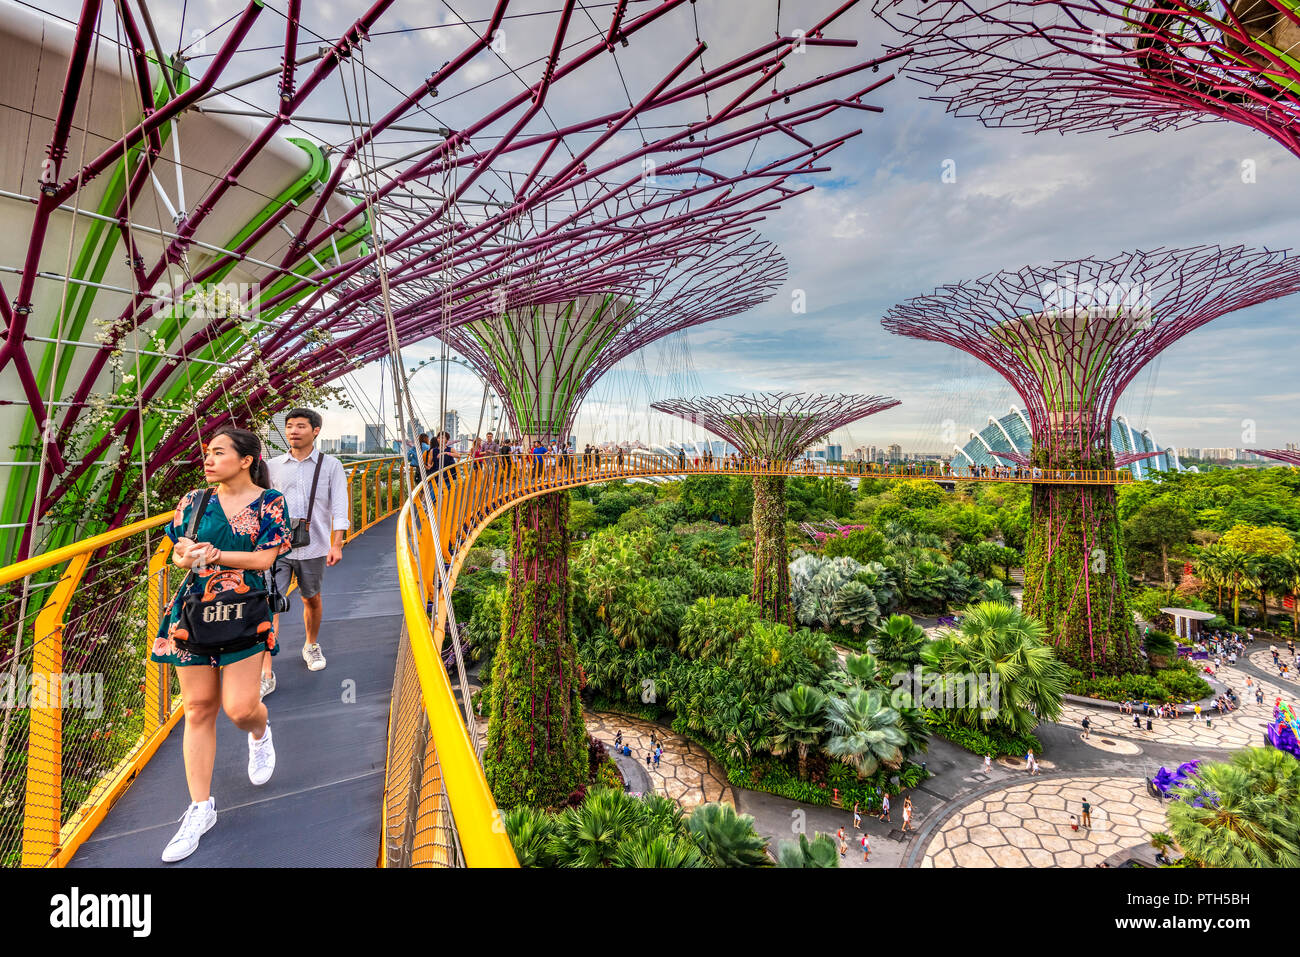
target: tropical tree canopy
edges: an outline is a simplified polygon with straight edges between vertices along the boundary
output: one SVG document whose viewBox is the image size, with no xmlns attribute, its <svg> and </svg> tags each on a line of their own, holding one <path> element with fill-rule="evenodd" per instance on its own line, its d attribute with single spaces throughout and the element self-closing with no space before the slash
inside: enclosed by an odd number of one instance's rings
<svg viewBox="0 0 1300 957">
<path fill-rule="evenodd" d="M 1188 859 L 1202 867 L 1300 867 L 1300 762 L 1287 753 L 1270 748 L 1251 748 L 1235 753 L 1229 762 L 1201 762 L 1194 776 L 1173 792 L 1180 799 L 1167 806 L 1169 831 Z"/>
</svg>

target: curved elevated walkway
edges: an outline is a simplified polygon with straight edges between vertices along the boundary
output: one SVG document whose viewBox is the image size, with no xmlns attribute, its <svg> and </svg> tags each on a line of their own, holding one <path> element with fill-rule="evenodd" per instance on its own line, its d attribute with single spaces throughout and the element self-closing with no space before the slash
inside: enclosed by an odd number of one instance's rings
<svg viewBox="0 0 1300 957">
<path fill-rule="evenodd" d="M 183 763 L 183 723 L 171 733 L 142 772 L 70 862 L 71 867 L 374 867 L 378 860 L 389 704 L 402 618 L 392 542 L 396 518 L 391 516 L 348 545 L 339 564 L 326 570 L 320 640 L 328 661 L 325 670 L 311 674 L 299 655 L 304 636 L 300 601 L 291 596 L 291 610 L 280 618 L 281 652 L 274 659 L 278 689 L 266 698 L 278 759 L 272 780 L 259 789 L 248 781 L 246 737 L 222 715 L 218 720 L 218 745 L 212 788 L 219 819 L 190 858 L 176 865 L 163 865 L 159 857 L 189 802 Z"/>
</svg>

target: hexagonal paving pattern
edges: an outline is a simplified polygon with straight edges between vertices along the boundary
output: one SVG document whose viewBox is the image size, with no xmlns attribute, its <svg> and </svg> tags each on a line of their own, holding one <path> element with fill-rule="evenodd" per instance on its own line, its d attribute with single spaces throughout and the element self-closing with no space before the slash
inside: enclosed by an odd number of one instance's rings
<svg viewBox="0 0 1300 957">
<path fill-rule="evenodd" d="M 652 765 L 645 768 L 657 792 L 676 800 L 686 810 L 703 803 L 725 801 L 734 805 L 734 796 L 723 769 L 714 762 L 701 746 L 677 735 L 661 726 L 627 716 L 587 711 L 584 716 L 588 732 L 611 749 L 617 732 L 622 731 L 623 739 L 639 762 L 644 762 L 646 754 L 650 752 L 652 734 L 664 748 L 658 768 Z"/>
<path fill-rule="evenodd" d="M 921 866 L 944 867 L 1092 867 L 1118 851 L 1144 843 L 1148 833 L 1165 829 L 1164 807 L 1147 795 L 1143 781 L 1128 778 L 1098 777 L 1031 779 L 976 799 L 950 817 L 929 841 Z M 1092 828 L 1081 826 L 1081 802 L 1086 799 L 1092 803 Z M 1071 828 L 1071 816 L 1080 822 L 1079 831 Z"/>
<path fill-rule="evenodd" d="M 1208 711 L 1209 723 L 1184 717 L 1173 719 L 1152 718 L 1152 731 L 1146 732 L 1144 718 L 1140 727 L 1134 726 L 1132 717 L 1108 709 L 1087 707 L 1069 702 L 1063 705 L 1060 724 L 1079 728 L 1085 714 L 1092 719 L 1092 738 L 1126 738 L 1197 747 L 1233 750 L 1263 744 L 1264 725 L 1271 719 L 1274 699 L 1279 696 L 1292 701 L 1296 699 L 1296 688 L 1256 678 L 1226 664 L 1218 673 L 1219 680 L 1239 694 L 1242 706 L 1224 717 Z M 1263 687 L 1264 704 L 1256 704 L 1255 687 Z"/>
</svg>

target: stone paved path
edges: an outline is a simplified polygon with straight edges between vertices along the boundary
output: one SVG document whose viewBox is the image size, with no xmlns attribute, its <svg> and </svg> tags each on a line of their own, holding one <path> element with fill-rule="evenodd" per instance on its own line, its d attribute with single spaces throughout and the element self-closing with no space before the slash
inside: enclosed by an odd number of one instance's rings
<svg viewBox="0 0 1300 957">
<path fill-rule="evenodd" d="M 612 750 L 615 737 L 620 729 L 623 733 L 623 740 L 632 749 L 632 756 L 649 776 L 655 792 L 673 799 L 685 810 L 703 803 L 722 801 L 735 805 L 735 796 L 724 772 L 699 745 L 675 734 L 670 730 L 650 722 L 617 714 L 587 711 L 584 715 L 588 732 Z M 645 766 L 645 756 L 650 750 L 651 734 L 663 744 L 664 750 L 658 767 Z"/>
<path fill-rule="evenodd" d="M 1243 706 L 1224 717 L 1209 711 L 1210 725 L 1187 718 L 1169 719 L 1153 718 L 1152 732 L 1145 731 L 1145 718 L 1140 729 L 1133 726 L 1133 718 L 1108 709 L 1092 708 L 1068 702 L 1063 707 L 1060 723 L 1078 728 L 1085 714 L 1092 719 L 1092 737 L 1120 737 L 1140 741 L 1154 741 L 1193 747 L 1233 750 L 1263 744 L 1264 726 L 1271 717 L 1274 699 L 1280 695 L 1287 700 L 1295 700 L 1296 687 L 1283 687 L 1282 683 L 1264 680 L 1225 664 L 1216 677 L 1239 695 Z M 1265 692 L 1263 705 L 1255 704 L 1255 686 L 1262 686 Z M 1248 677 L 1252 683 L 1247 687 Z"/>
<path fill-rule="evenodd" d="M 1090 867 L 1127 848 L 1144 845 L 1150 832 L 1165 829 L 1165 812 L 1159 802 L 1148 796 L 1142 779 L 1099 776 L 1038 778 L 987 793 L 958 809 L 936 832 L 927 847 L 921 867 Z M 1081 802 L 1086 798 L 1092 802 L 1092 828 L 1071 829 L 1071 815 L 1081 819 Z"/>
<path fill-rule="evenodd" d="M 1277 645 L 1280 655 L 1280 661 L 1288 665 L 1288 673 L 1284 676 L 1279 676 L 1277 667 L 1273 664 L 1272 654 L 1266 649 L 1249 654 L 1248 661 L 1280 684 L 1290 685 L 1292 695 L 1296 693 L 1296 687 L 1300 685 L 1300 669 L 1296 668 L 1293 657 L 1288 654 L 1285 644 Z"/>
</svg>

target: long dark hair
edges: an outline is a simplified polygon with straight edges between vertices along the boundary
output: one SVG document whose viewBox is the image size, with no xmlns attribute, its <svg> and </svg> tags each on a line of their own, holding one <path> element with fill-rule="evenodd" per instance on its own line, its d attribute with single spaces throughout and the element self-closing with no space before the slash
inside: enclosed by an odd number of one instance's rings
<svg viewBox="0 0 1300 957">
<path fill-rule="evenodd" d="M 216 431 L 209 440 L 224 435 L 230 437 L 236 453 L 241 457 L 252 456 L 254 460 L 250 466 L 249 475 L 253 484 L 264 489 L 270 489 L 272 485 L 268 465 L 261 455 L 262 443 L 260 438 L 251 431 L 232 426 L 224 426 Z"/>
</svg>

